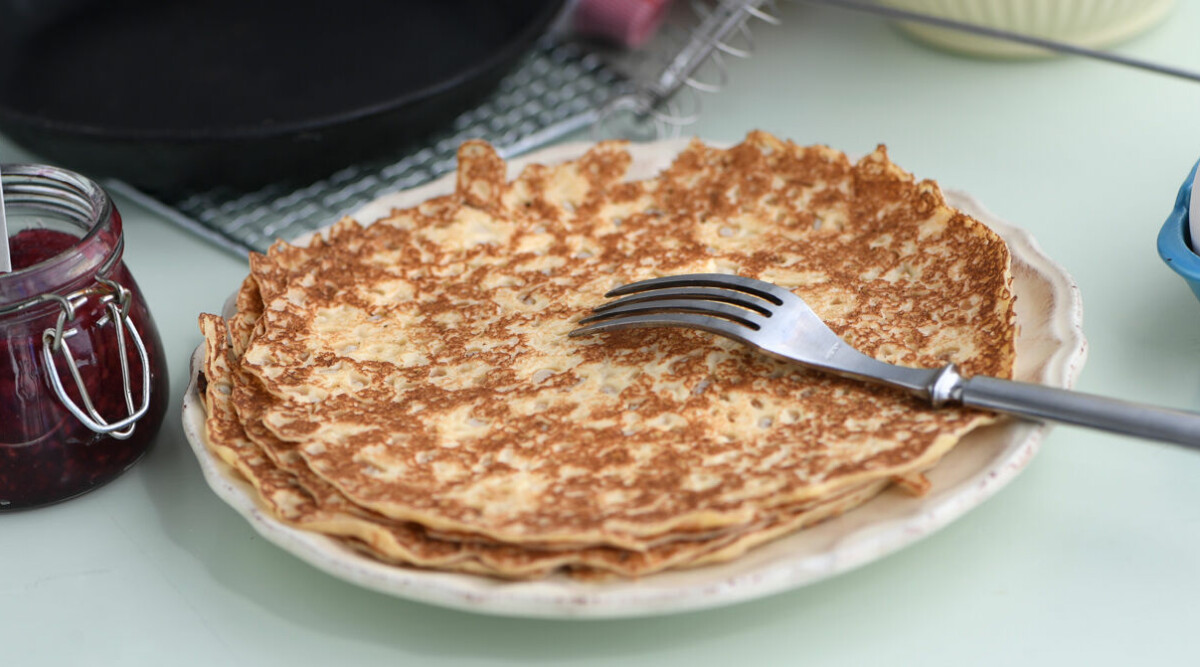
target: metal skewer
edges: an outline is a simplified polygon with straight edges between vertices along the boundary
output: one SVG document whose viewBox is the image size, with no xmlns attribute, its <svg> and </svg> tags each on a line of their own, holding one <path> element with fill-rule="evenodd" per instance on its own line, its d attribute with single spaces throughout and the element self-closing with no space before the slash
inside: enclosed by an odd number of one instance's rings
<svg viewBox="0 0 1200 667">
<path fill-rule="evenodd" d="M 1200 82 L 1200 73 L 1130 57 L 994 28 L 881 5 L 871 2 L 863 2 L 855 0 L 802 0 L 807 3 L 834 7 L 873 14 L 891 19 L 909 21 L 1005 40 L 1042 48 L 1055 52 L 1081 56 L 1193 81 Z"/>
<path fill-rule="evenodd" d="M 12 268 L 5 212 L 2 179 L 2 174 L 0 174 L 0 273 L 11 272 Z"/>
</svg>

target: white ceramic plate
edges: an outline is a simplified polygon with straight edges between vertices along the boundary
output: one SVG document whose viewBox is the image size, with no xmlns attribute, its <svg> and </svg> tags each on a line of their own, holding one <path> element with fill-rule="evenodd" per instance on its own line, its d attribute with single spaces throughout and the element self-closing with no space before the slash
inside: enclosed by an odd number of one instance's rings
<svg viewBox="0 0 1200 667">
<path fill-rule="evenodd" d="M 1019 473 L 1035 454 L 1047 427 L 1013 420 L 972 432 L 928 475 L 934 486 L 926 497 L 917 499 L 889 490 L 852 512 L 761 547 L 732 562 L 704 568 L 654 575 L 633 581 L 590 583 L 558 577 L 532 582 L 507 582 L 476 576 L 433 572 L 385 565 L 346 548 L 330 538 L 284 526 L 256 503 L 251 487 L 229 467 L 209 454 L 204 445 L 204 409 L 196 388 L 196 371 L 203 366 L 203 345 L 192 356 L 192 380 L 183 402 L 183 426 L 209 485 L 266 539 L 323 571 L 363 587 L 409 599 L 481 613 L 531 617 L 627 617 L 665 614 L 726 605 L 800 587 L 848 571 L 900 549 L 943 527 L 988 498 Z M 1012 253 L 1019 336 L 1017 342 L 1017 378 L 1063 388 L 1073 386 L 1087 354 L 1081 326 L 1081 301 L 1076 285 L 1064 269 L 1043 254 L 1029 233 L 994 218 L 966 193 L 947 192 L 951 204 L 985 222 L 1005 239 Z M 385 197 L 354 214 L 361 221 L 375 220 L 393 207 L 405 207 L 454 189 L 454 174 L 417 189 Z M 675 141 L 631 146 L 634 159 L 633 178 L 649 177 L 664 166 L 685 144 Z M 550 148 L 513 162 L 514 171 L 529 161 L 552 163 L 580 155 L 585 145 L 573 144 Z"/>
</svg>

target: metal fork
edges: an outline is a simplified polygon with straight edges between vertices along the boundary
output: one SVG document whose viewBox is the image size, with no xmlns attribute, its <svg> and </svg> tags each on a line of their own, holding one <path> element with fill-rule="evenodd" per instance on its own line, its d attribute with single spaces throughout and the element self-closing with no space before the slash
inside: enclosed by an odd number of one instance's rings
<svg viewBox="0 0 1200 667">
<path fill-rule="evenodd" d="M 622 329 L 652 327 L 677 327 L 704 330 L 757 348 L 770 356 L 844 376 L 898 387 L 929 400 L 933 406 L 960 405 L 1006 413 L 1040 421 L 1056 421 L 1200 448 L 1200 414 L 1150 406 L 1039 385 L 984 376 L 963 377 L 953 364 L 934 369 L 906 367 L 879 361 L 859 352 L 829 329 L 801 298 L 777 285 L 753 279 L 725 274 L 694 274 L 658 278 L 624 285 L 606 293 L 606 297 L 624 297 L 595 308 L 569 336 L 575 337 Z"/>
</svg>

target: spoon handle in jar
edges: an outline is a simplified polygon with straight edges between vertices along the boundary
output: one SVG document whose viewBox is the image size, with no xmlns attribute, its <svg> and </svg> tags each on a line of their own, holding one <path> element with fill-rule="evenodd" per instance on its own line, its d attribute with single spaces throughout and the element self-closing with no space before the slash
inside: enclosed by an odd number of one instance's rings
<svg viewBox="0 0 1200 667">
<path fill-rule="evenodd" d="M 12 270 L 6 219 L 4 201 L 2 179 L 2 174 L 0 174 L 0 273 L 7 272 Z"/>
</svg>

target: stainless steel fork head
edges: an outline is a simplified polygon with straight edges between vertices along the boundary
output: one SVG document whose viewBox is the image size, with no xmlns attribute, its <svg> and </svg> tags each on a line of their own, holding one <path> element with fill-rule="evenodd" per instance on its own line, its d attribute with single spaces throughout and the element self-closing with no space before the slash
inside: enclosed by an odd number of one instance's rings
<svg viewBox="0 0 1200 667">
<path fill-rule="evenodd" d="M 630 328 L 671 327 L 698 329 L 753 346 L 772 356 L 842 375 L 895 385 L 940 402 L 952 397 L 937 395 L 936 390 L 958 375 L 951 365 L 940 369 L 919 369 L 897 366 L 876 360 L 863 354 L 836 335 L 802 299 L 787 289 L 764 281 L 733 275 L 712 273 L 671 276 L 631 283 L 607 292 L 606 297 L 622 297 L 593 309 L 593 314 L 580 320 L 581 327 L 569 333 L 574 337 Z"/>
</svg>

